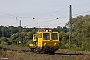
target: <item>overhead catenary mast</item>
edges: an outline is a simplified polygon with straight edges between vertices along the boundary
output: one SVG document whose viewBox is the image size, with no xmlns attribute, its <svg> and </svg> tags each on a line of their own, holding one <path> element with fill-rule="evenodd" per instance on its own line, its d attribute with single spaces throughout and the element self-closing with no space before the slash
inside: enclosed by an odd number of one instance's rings
<svg viewBox="0 0 90 60">
<path fill-rule="evenodd" d="M 23 43 L 21 41 L 21 21 L 20 19 L 20 23 L 19 34 L 19 43 Z"/>
<path fill-rule="evenodd" d="M 69 50 L 71 45 L 70 43 L 71 43 L 72 31 L 72 5 L 70 5 L 69 10 L 70 8 L 69 13 Z"/>
</svg>

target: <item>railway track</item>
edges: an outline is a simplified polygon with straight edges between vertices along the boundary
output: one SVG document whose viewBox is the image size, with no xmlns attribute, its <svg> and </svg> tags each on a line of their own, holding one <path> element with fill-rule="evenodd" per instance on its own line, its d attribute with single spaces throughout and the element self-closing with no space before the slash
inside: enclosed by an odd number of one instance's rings
<svg viewBox="0 0 90 60">
<path fill-rule="evenodd" d="M 60 52 L 54 54 L 59 55 L 84 55 L 86 54 L 79 53 L 75 54 L 69 53 L 58 53 Z"/>
<path fill-rule="evenodd" d="M 17 51 L 30 52 L 30 51 L 29 47 L 17 47 L 13 46 L 15 47 L 11 46 L 1 46 L 0 49 L 6 51 L 8 50 Z M 70 53 L 68 53 L 56 52 L 55 55 L 84 55 L 86 54 L 78 53 L 74 53 L 76 54 Z"/>
<path fill-rule="evenodd" d="M 30 52 L 29 48 L 27 47 L 17 47 L 13 46 L 15 47 L 11 46 L 1 46 L 0 49 L 5 50 L 3 51 L 9 50 L 16 51 L 20 51 L 18 50 L 25 52 Z"/>
</svg>

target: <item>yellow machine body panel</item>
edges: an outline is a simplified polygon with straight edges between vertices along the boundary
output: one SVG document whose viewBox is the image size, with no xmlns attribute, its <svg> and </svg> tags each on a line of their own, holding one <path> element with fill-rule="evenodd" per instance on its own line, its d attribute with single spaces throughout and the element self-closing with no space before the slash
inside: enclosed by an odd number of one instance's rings
<svg viewBox="0 0 90 60">
<path fill-rule="evenodd" d="M 43 41 L 43 42 L 42 46 L 45 47 L 52 47 L 59 46 L 59 41 Z"/>
<path fill-rule="evenodd" d="M 57 32 L 38 32 L 38 33 L 33 35 L 33 41 L 37 43 L 35 45 L 38 47 L 51 46 L 59 46 L 59 41 L 60 43 L 59 38 L 59 33 Z M 33 44 L 29 45 L 29 46 L 33 46 L 31 45 Z M 54 39 L 54 37 L 55 37 L 55 38 Z"/>
<path fill-rule="evenodd" d="M 42 38 L 38 38 L 38 45 L 36 46 L 41 47 L 42 47 Z"/>
<path fill-rule="evenodd" d="M 51 32 L 37 32 L 37 33 L 33 35 L 33 40 L 34 44 L 29 44 L 29 47 L 36 47 L 34 48 L 38 50 L 35 51 L 39 51 L 39 52 L 43 50 L 46 51 L 50 52 L 51 50 L 53 52 L 59 49 L 59 42 L 60 44 L 59 37 L 59 33 L 57 32 L 53 32 L 49 31 Z"/>
<path fill-rule="evenodd" d="M 37 41 L 38 37 L 38 35 L 37 34 L 33 34 L 33 41 Z"/>
<path fill-rule="evenodd" d="M 59 33 L 57 32 L 47 32 L 49 33 L 44 32 L 43 35 L 43 39 L 42 44 L 43 42 L 42 46 L 45 47 L 43 46 L 52 47 L 59 46 L 60 41 L 59 40 Z M 50 35 L 50 38 L 46 39 L 44 38 L 44 34 L 46 34 Z M 54 39 L 54 37 L 55 37 L 55 38 Z"/>
</svg>

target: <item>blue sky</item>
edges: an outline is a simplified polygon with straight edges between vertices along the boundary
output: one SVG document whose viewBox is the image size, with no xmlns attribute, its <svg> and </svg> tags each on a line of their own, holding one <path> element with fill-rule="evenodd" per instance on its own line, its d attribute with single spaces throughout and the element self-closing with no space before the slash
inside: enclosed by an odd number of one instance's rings
<svg viewBox="0 0 90 60">
<path fill-rule="evenodd" d="M 64 26 L 66 22 L 67 23 L 69 19 L 68 15 L 69 17 L 69 5 L 72 5 L 72 10 L 73 8 L 72 13 L 74 18 L 75 16 L 73 15 L 77 14 L 80 15 L 79 13 L 82 13 L 81 15 L 89 14 L 90 14 L 90 12 L 86 13 L 84 13 L 82 12 L 85 12 L 90 11 L 90 0 L 0 0 L 0 25 L 8 26 L 6 25 L 15 26 L 19 26 L 19 22 L 21 19 L 22 23 L 22 26 L 25 27 L 25 26 L 28 27 L 51 27 Z M 58 17 L 59 17 L 59 19 L 55 19 Z M 16 18 L 17 16 L 17 20 Z M 63 18 L 64 17 L 66 18 Z M 36 19 L 33 19 L 34 18 Z"/>
</svg>

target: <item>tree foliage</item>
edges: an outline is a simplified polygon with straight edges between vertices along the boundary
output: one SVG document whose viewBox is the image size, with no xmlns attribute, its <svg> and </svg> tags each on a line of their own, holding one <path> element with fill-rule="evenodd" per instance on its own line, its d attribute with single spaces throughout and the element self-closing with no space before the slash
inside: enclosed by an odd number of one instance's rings
<svg viewBox="0 0 90 60">
<path fill-rule="evenodd" d="M 90 41 L 90 15 L 80 16 L 82 15 L 78 16 L 74 18 L 72 18 L 72 23 L 71 21 L 72 25 L 72 31 L 71 29 L 72 33 L 71 38 L 71 43 L 70 44 L 71 48 L 78 49 L 76 48 L 80 48 L 82 50 L 90 50 L 90 43 L 89 45 Z M 0 44 L 7 44 L 5 45 L 10 44 L 16 44 L 14 45 L 19 44 L 20 40 L 22 44 L 26 44 L 30 42 L 31 39 L 32 41 L 33 35 L 34 34 L 38 31 L 39 28 L 33 27 L 35 28 L 25 28 L 18 26 L 19 27 L 10 26 L 6 27 L 4 26 L 0 26 Z M 52 28 L 52 31 L 56 31 L 60 33 L 60 48 L 68 48 L 69 46 L 69 32 L 70 34 L 69 30 L 69 26 L 68 28 L 70 20 L 64 27 L 58 26 L 56 27 L 58 28 Z"/>
<path fill-rule="evenodd" d="M 78 16 L 74 18 L 72 18 L 72 32 L 71 45 L 72 47 L 74 45 L 75 46 L 83 49 L 84 48 L 88 46 L 89 48 L 90 46 L 89 42 L 90 44 L 90 15 L 80 16 L 82 15 Z"/>
</svg>

